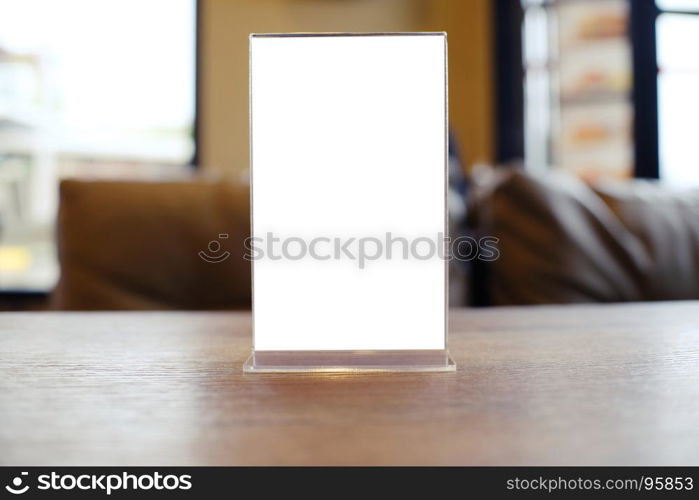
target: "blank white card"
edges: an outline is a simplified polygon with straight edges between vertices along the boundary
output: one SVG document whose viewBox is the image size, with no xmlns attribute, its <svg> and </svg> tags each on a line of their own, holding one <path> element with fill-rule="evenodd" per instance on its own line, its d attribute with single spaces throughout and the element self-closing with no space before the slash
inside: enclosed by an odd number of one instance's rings
<svg viewBox="0 0 699 500">
<path fill-rule="evenodd" d="M 251 35 L 250 43 L 252 198 L 253 315 L 255 351 L 342 350 L 445 350 L 446 314 L 446 266 L 442 250 L 446 227 L 446 39 L 443 33 L 416 34 L 346 35 Z"/>
</svg>

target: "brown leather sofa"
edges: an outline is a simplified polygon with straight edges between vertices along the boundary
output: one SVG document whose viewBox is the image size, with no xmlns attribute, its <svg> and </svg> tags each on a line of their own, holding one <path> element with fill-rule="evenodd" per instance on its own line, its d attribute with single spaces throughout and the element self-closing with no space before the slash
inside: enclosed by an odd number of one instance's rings
<svg viewBox="0 0 699 500">
<path fill-rule="evenodd" d="M 699 299 L 699 190 L 672 190 L 654 182 L 637 180 L 624 183 L 589 186 L 574 178 L 556 173 L 536 175 L 519 168 L 505 168 L 483 172 L 475 176 L 469 223 L 477 234 L 498 237 L 499 258 L 492 262 L 477 262 L 477 266 L 486 267 L 477 274 L 482 278 L 471 295 L 484 295 L 494 305 Z"/>
<path fill-rule="evenodd" d="M 58 225 L 58 248 L 62 275 L 51 299 L 53 308 L 68 310 L 127 309 L 236 309 L 250 307 L 250 262 L 244 259 L 244 241 L 250 233 L 248 187 L 224 183 L 190 182 L 157 183 L 153 182 L 87 182 L 70 180 L 61 183 Z"/>
<path fill-rule="evenodd" d="M 484 295 L 490 305 L 699 299 L 699 190 L 674 191 L 646 181 L 592 187 L 562 174 L 535 175 L 518 168 L 492 170 L 474 177 L 468 221 L 475 234 L 497 236 L 499 256 L 494 262 L 474 262 L 480 279 L 470 296 Z M 61 186 L 58 237 L 61 278 L 51 299 L 54 309 L 234 309 L 250 307 L 250 262 L 244 259 L 244 240 L 249 234 L 248 187 L 233 184 L 196 182 L 170 183 L 64 181 Z M 214 262 L 226 252 L 231 253 L 221 261 Z"/>
</svg>

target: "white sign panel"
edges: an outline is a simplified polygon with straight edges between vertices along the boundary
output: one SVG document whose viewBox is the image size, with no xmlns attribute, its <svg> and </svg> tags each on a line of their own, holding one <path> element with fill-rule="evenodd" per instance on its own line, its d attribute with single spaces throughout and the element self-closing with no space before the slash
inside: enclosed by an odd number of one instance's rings
<svg viewBox="0 0 699 500">
<path fill-rule="evenodd" d="M 446 337 L 446 263 L 443 252 L 446 229 L 446 39 L 443 33 L 397 34 L 251 35 L 251 70 L 252 228 L 254 351 L 445 350 Z"/>
</svg>

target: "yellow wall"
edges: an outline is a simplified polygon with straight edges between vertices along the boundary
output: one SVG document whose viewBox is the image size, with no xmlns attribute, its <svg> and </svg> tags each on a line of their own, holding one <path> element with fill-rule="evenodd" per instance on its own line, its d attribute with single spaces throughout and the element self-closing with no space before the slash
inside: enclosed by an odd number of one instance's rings
<svg viewBox="0 0 699 500">
<path fill-rule="evenodd" d="M 201 134 L 201 164 L 208 170 L 235 177 L 245 173 L 249 162 L 248 131 L 248 34 L 254 32 L 342 31 L 388 31 L 443 30 L 448 32 L 450 84 L 450 121 L 468 164 L 492 159 L 492 130 L 490 56 L 490 0 L 202 0 L 202 19 Z"/>
<path fill-rule="evenodd" d="M 467 168 L 476 163 L 492 163 L 493 153 L 493 130 L 492 57 L 491 0 L 425 0 L 420 29 L 444 31 L 448 32 L 450 126 L 456 137 Z"/>
</svg>

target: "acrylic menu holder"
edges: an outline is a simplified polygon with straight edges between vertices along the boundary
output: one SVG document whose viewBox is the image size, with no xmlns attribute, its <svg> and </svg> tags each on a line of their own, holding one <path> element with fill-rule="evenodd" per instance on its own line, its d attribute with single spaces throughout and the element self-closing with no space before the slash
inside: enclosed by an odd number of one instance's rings
<svg viewBox="0 0 699 500">
<path fill-rule="evenodd" d="M 433 372 L 456 370 L 447 350 L 448 262 L 445 253 L 447 230 L 447 33 L 434 33 L 346 33 L 254 34 L 250 36 L 251 242 L 253 293 L 253 352 L 243 367 L 245 372 L 363 372 L 386 371 Z"/>
</svg>

